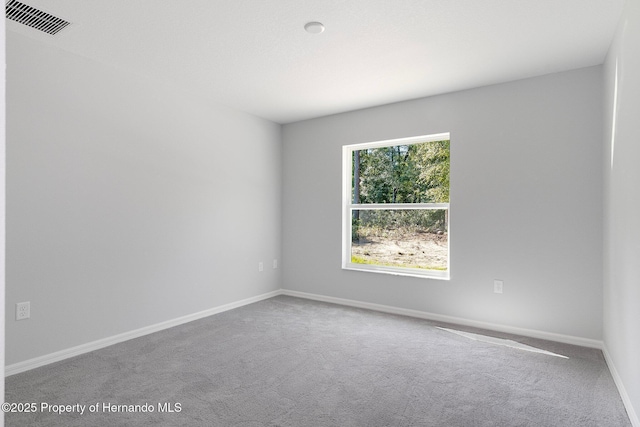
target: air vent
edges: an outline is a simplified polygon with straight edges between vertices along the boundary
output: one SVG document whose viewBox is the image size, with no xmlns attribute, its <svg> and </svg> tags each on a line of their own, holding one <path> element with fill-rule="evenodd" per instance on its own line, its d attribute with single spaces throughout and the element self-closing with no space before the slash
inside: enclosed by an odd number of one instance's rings
<svg viewBox="0 0 640 427">
<path fill-rule="evenodd" d="M 69 22 L 15 0 L 10 0 L 6 5 L 6 16 L 7 18 L 36 29 L 52 35 L 56 34 L 70 24 Z"/>
</svg>

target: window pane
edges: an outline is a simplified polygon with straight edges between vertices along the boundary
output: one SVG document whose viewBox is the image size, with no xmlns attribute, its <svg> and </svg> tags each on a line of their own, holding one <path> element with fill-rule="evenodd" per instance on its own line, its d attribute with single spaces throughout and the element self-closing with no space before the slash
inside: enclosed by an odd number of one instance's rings
<svg viewBox="0 0 640 427">
<path fill-rule="evenodd" d="M 374 210 L 354 210 L 352 212 L 351 263 L 393 267 L 416 268 L 430 270 L 447 270 L 448 262 L 448 209 Z"/>
<path fill-rule="evenodd" d="M 449 149 L 450 145 L 448 140 L 356 150 L 352 153 L 352 198 L 353 204 L 376 203 L 449 203 L 449 168 L 450 162 Z"/>
</svg>

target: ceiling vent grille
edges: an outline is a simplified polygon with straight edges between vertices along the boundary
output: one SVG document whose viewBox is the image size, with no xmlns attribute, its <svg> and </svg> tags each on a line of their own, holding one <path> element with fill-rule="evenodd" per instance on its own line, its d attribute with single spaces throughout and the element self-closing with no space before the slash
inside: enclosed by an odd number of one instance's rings
<svg viewBox="0 0 640 427">
<path fill-rule="evenodd" d="M 15 0 L 10 0 L 6 5 L 6 16 L 7 18 L 31 27 L 49 34 L 54 35 L 56 34 L 71 23 L 69 22 Z"/>
</svg>

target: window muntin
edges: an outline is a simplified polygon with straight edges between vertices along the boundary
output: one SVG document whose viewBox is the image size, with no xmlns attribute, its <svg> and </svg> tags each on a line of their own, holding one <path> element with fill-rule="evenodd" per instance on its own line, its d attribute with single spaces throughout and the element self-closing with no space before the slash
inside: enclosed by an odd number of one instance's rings
<svg viewBox="0 0 640 427">
<path fill-rule="evenodd" d="M 345 146 L 343 148 L 343 268 L 348 269 L 437 278 L 449 278 L 449 171 L 450 161 L 449 134 L 434 135 Z"/>
</svg>

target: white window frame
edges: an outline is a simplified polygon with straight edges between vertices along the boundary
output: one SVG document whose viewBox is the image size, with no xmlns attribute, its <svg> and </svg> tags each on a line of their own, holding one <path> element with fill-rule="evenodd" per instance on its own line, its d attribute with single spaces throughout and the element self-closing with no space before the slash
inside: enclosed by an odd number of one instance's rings
<svg viewBox="0 0 640 427">
<path fill-rule="evenodd" d="M 352 153 L 359 150 L 404 145 L 437 141 L 450 140 L 450 133 L 435 134 L 348 145 L 343 146 L 342 199 L 342 269 L 416 277 L 446 280 L 450 280 L 450 250 L 451 226 L 450 203 L 396 203 L 374 204 L 353 204 L 352 195 Z M 351 262 L 352 210 L 401 210 L 403 209 L 447 209 L 449 212 L 448 216 L 447 265 L 446 271 L 438 270 L 428 270 L 416 268 L 406 268 L 354 263 Z"/>
</svg>

